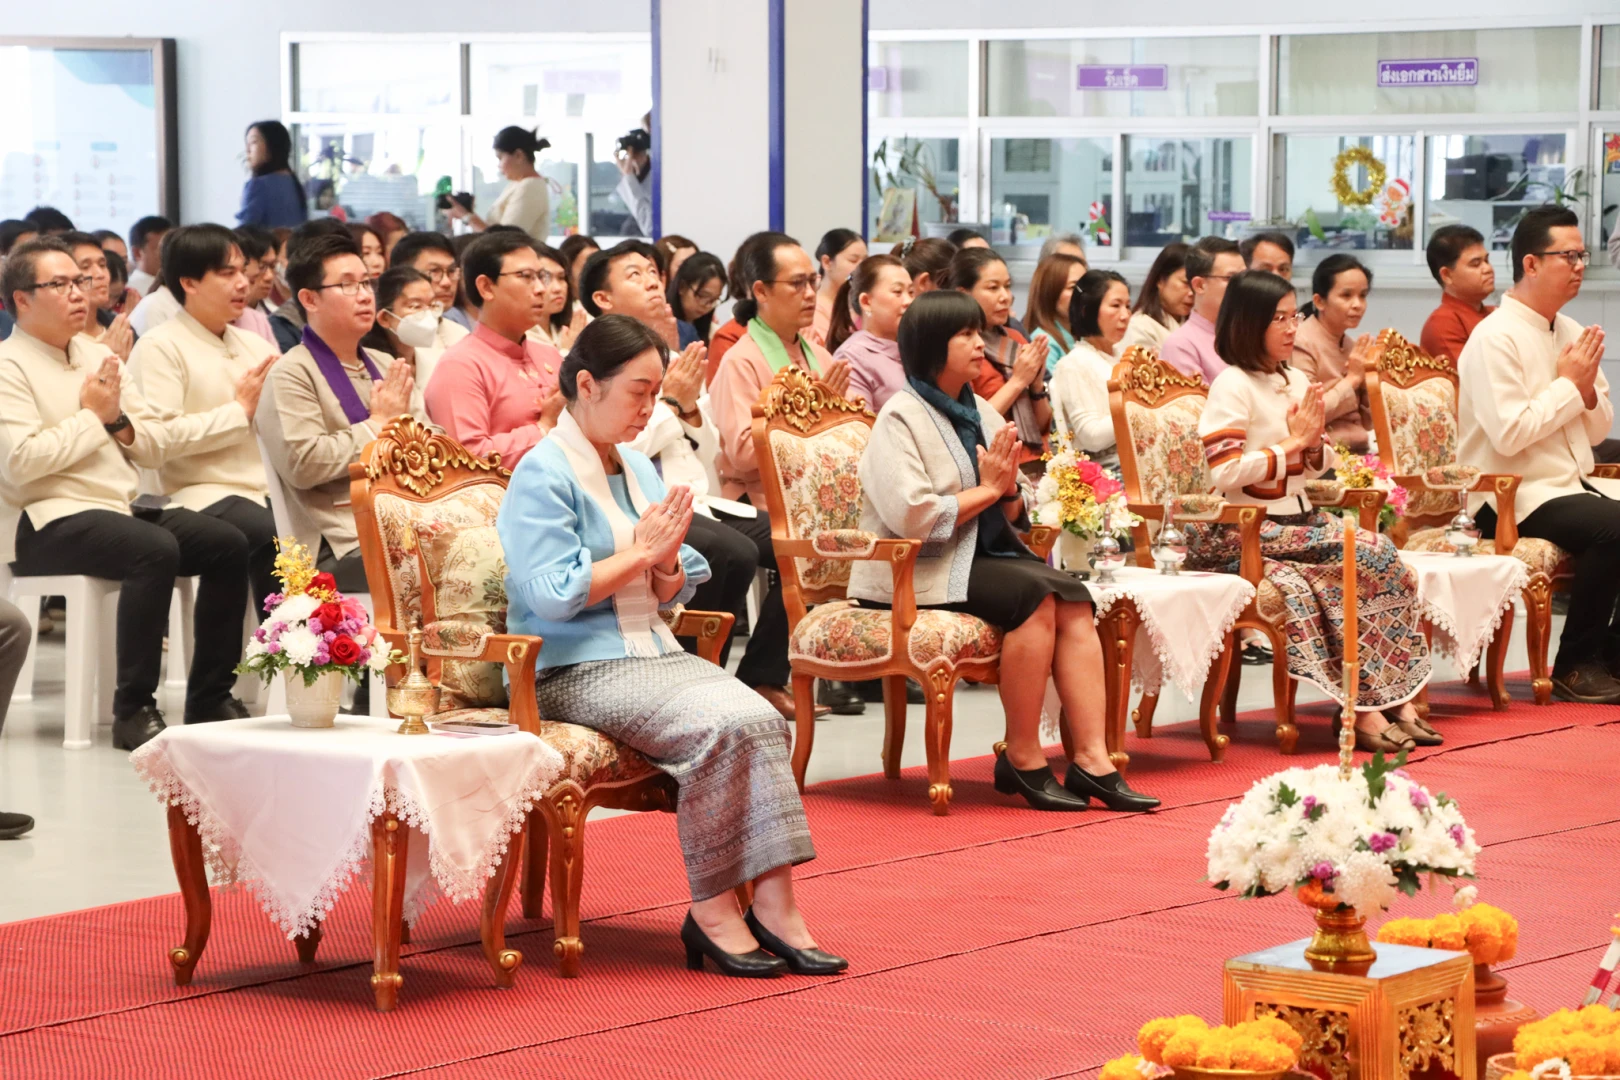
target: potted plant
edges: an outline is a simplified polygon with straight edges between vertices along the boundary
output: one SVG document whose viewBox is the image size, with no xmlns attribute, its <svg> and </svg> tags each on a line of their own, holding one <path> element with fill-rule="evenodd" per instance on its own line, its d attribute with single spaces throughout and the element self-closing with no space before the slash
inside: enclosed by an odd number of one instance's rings
<svg viewBox="0 0 1620 1080">
<path fill-rule="evenodd" d="M 940 223 L 953 225 L 957 222 L 959 189 L 954 188 L 948 192 L 941 191 L 938 182 L 934 154 L 927 140 L 899 137 L 896 141 L 897 152 L 891 165 L 889 139 L 883 139 L 873 153 L 871 175 L 880 206 L 888 198 L 891 191 L 920 188 L 927 191 L 937 202 Z"/>
</svg>

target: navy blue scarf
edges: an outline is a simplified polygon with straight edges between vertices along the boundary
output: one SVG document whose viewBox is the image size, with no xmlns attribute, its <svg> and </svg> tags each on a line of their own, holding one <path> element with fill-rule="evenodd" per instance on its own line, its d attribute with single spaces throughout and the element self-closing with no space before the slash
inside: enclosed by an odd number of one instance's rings
<svg viewBox="0 0 1620 1080">
<path fill-rule="evenodd" d="M 977 459 L 977 447 L 988 447 L 981 422 L 975 395 L 970 385 L 964 385 L 959 397 L 953 400 L 934 384 L 909 375 L 908 384 L 927 404 L 945 416 L 961 442 L 971 468 L 974 485 L 980 480 Z M 995 502 L 978 514 L 977 551 L 982 554 L 1005 557 L 1018 557 L 1023 548 L 1010 526 L 1000 503 Z"/>
</svg>

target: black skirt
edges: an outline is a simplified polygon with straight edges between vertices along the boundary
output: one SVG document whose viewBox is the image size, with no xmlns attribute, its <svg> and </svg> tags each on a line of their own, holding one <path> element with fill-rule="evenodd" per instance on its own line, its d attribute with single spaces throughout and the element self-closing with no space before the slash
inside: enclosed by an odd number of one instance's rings
<svg viewBox="0 0 1620 1080">
<path fill-rule="evenodd" d="M 971 565 L 966 600 L 959 602 L 924 606 L 943 610 L 970 614 L 1004 631 L 1010 631 L 1022 625 L 1049 595 L 1065 601 L 1090 602 L 1090 593 L 1085 583 L 1071 574 L 1053 567 L 1030 555 L 1019 557 L 1000 557 L 976 554 Z M 863 599 L 860 604 L 865 607 L 890 607 Z"/>
</svg>

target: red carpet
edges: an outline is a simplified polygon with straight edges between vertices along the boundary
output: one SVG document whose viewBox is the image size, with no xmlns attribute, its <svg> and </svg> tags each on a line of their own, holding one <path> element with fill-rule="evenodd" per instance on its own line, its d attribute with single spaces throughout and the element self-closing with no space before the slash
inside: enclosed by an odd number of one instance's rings
<svg viewBox="0 0 1620 1080">
<path fill-rule="evenodd" d="M 1262 716 L 1240 724 L 1224 765 L 1212 765 L 1190 727 L 1128 740 L 1135 782 L 1165 799 L 1165 809 L 1148 817 L 1039 815 L 991 791 L 989 757 L 956 762 L 953 813 L 942 820 L 927 813 L 921 769 L 894 783 L 877 776 L 819 785 L 805 798 L 820 858 L 802 869 L 800 893 L 822 942 L 853 959 L 852 974 L 835 980 L 736 981 L 685 971 L 675 933 L 687 903 L 671 817 L 640 815 L 591 823 L 584 906 L 585 978 L 561 981 L 553 972 L 548 925 L 511 916 L 508 941 L 526 955 L 513 991 L 493 990 L 476 943 L 476 908 L 439 905 L 413 931 L 400 1010 L 384 1017 L 369 1008 L 369 910 L 364 887 L 348 895 L 330 919 L 318 966 L 305 970 L 244 893 L 216 891 L 214 931 L 191 988 L 173 987 L 164 953 L 183 936 L 177 895 L 0 926 L 0 1077 L 437 1077 L 1083 1077 L 1129 1047 L 1142 1020 L 1169 1011 L 1218 1016 L 1221 960 L 1307 933 L 1307 911 L 1288 898 L 1241 902 L 1201 883 L 1205 837 L 1224 807 L 1256 779 L 1283 766 Z M 1598 706 L 1528 706 L 1528 687 L 1516 682 L 1509 712 L 1485 712 L 1483 692 L 1436 687 L 1434 712 L 1448 745 L 1416 756 L 1415 775 L 1460 800 L 1483 844 L 1481 894 L 1522 918 L 1520 954 L 1506 969 L 1514 996 L 1547 1011 L 1579 999 L 1620 907 L 1620 801 L 1613 792 L 1620 714 Z M 1324 707 L 1303 718 L 1300 765 L 1329 759 L 1334 746 Z M 1431 914 L 1446 898 L 1421 895 L 1395 914 Z"/>
</svg>

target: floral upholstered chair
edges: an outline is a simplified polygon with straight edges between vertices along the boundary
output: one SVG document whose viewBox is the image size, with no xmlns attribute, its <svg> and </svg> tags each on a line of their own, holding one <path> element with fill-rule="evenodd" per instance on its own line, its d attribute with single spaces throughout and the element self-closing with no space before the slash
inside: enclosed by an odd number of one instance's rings
<svg viewBox="0 0 1620 1080">
<path fill-rule="evenodd" d="M 1198 427 L 1209 390 L 1199 375 L 1184 375 L 1161 361 L 1154 349 L 1136 345 L 1126 350 L 1109 382 L 1110 402 L 1125 489 L 1131 510 L 1146 520 L 1132 530 L 1139 565 L 1152 567 L 1149 523 L 1162 521 L 1167 501 L 1175 519 L 1237 526 L 1241 539 L 1240 575 L 1256 586 L 1256 597 L 1238 618 L 1233 629 L 1251 628 L 1263 632 L 1272 645 L 1276 734 L 1282 753 L 1292 753 L 1299 737 L 1293 718 L 1297 684 L 1288 674 L 1282 624 L 1287 613 L 1282 593 L 1264 577 L 1259 533 L 1266 514 L 1258 507 L 1229 505 L 1215 493 Z M 1310 491 L 1317 506 L 1356 508 L 1362 528 L 1374 528 L 1384 493 L 1367 490 L 1347 490 L 1336 484 Z M 1223 660 L 1226 677 L 1220 716 L 1225 723 L 1234 723 L 1241 670 L 1229 641 Z M 1149 736 L 1155 699 L 1144 698 L 1136 720 L 1138 735 Z"/>
<path fill-rule="evenodd" d="M 1366 381 L 1378 446 L 1397 482 L 1409 492 L 1404 551 L 1453 552 L 1445 537 L 1446 527 L 1459 511 L 1467 492 L 1491 492 L 1498 509 L 1495 537 L 1482 540 L 1476 551 L 1483 555 L 1511 555 L 1525 564 L 1530 576 L 1523 593 L 1534 699 L 1543 706 L 1550 701 L 1551 685 L 1547 664 L 1551 614 L 1550 593 L 1569 582 L 1565 553 L 1548 541 L 1518 536 L 1513 504 L 1521 477 L 1483 473 L 1458 461 L 1458 376 L 1453 358 L 1433 357 L 1390 328 L 1378 334 L 1383 351 L 1375 370 L 1368 371 Z M 1485 658 L 1488 686 L 1495 709 L 1505 709 L 1509 702 L 1501 671 L 1513 622 L 1504 618 Z"/>
<path fill-rule="evenodd" d="M 920 542 L 906 539 L 883 539 L 859 529 L 862 493 L 858 470 L 875 418 L 862 404 L 835 395 L 794 367 L 780 372 L 754 409 L 753 434 L 768 506 L 790 630 L 789 652 L 797 712 L 792 764 L 802 789 L 815 731 L 812 690 L 814 678 L 845 680 L 883 679 L 886 729 L 883 756 L 885 776 L 898 779 L 906 718 L 906 679 L 917 679 L 924 688 L 929 799 L 936 814 L 947 814 L 951 795 L 949 749 L 955 681 L 962 679 L 993 684 L 998 678 L 1001 638 L 1000 630 L 970 615 L 916 607 L 912 578 Z M 893 610 L 860 607 L 845 596 L 854 560 L 880 560 L 891 564 L 894 582 Z M 1054 530 L 1042 528 L 1027 541 L 1043 557 L 1054 539 Z"/>
<path fill-rule="evenodd" d="M 543 739 L 563 756 L 566 768 L 529 819 L 522 887 L 524 915 L 540 917 L 549 855 L 556 956 L 563 976 L 578 975 L 581 951 L 578 916 L 583 869 L 583 831 L 588 810 L 597 805 L 629 810 L 672 810 L 675 798 L 675 783 L 639 753 L 590 728 L 539 715 L 533 684 L 541 638 L 506 633 L 505 562 L 494 524 L 510 474 L 495 457 L 478 459 L 452 440 L 405 416 L 389 424 L 351 468 L 352 503 L 379 631 L 394 647 L 403 648 L 408 630 L 421 620 L 428 674 L 441 688 L 441 711 L 429 720 L 483 718 L 511 722 Z M 701 654 L 714 661 L 734 617 L 686 610 L 670 620 L 677 635 L 698 637 Z M 391 667 L 390 684 L 404 673 Z"/>
</svg>

